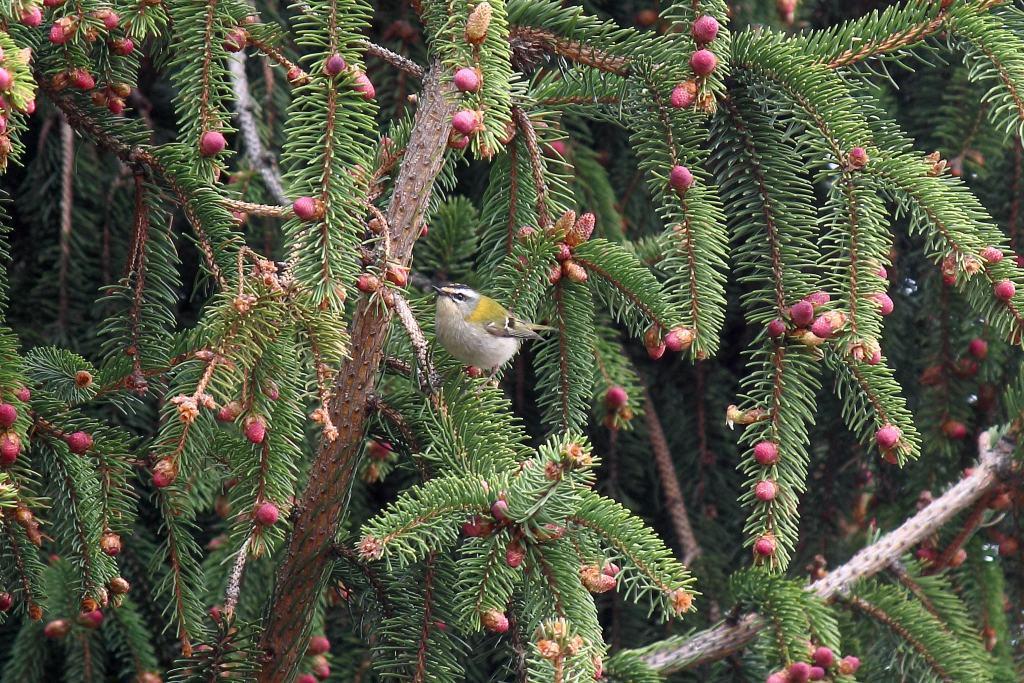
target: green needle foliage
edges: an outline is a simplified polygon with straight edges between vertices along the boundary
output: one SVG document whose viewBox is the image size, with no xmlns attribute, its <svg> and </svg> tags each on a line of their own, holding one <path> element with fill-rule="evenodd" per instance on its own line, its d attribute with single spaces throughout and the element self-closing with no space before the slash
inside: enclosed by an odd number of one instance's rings
<svg viewBox="0 0 1024 683">
<path fill-rule="evenodd" d="M 0 637 L 0 682 L 85 681 L 610 681 L 950 681 L 1008 683 L 1024 679 L 1024 514 L 1024 354 L 1024 6 L 999 0 L 908 0 L 897 3 L 554 0 L 5 0 L 0 3 Z M 455 325 L 500 344 L 501 313 L 438 319 L 433 288 L 454 282 L 477 289 L 540 330 L 504 367 L 465 367 L 443 346 L 437 325 Z"/>
</svg>

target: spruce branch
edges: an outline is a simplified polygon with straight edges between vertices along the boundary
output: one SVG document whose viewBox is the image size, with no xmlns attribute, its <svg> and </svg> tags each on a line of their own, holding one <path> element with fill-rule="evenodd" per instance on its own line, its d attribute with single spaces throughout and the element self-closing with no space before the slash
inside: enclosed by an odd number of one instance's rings
<svg viewBox="0 0 1024 683">
<path fill-rule="evenodd" d="M 327 565 L 327 552 L 335 530 L 346 509 L 346 499 L 362 441 L 368 406 L 381 361 L 391 315 L 390 309 L 373 305 L 367 297 L 359 302 L 351 324 L 352 355 L 338 371 L 330 417 L 340 432 L 334 441 L 323 442 L 311 470 L 317 472 L 299 498 L 297 514 L 286 557 L 278 571 L 273 597 L 261 642 L 266 658 L 258 680 L 264 683 L 290 680 L 303 652 L 293 646 L 308 637 L 311 611 Z M 426 77 L 412 131 L 387 212 L 391 235 L 391 260 L 402 266 L 408 266 L 435 180 L 440 171 L 447 142 L 448 123 L 455 110 L 454 103 L 447 101 L 440 66 L 435 62 Z"/>
<path fill-rule="evenodd" d="M 1007 437 L 999 437 L 998 430 L 992 429 L 979 436 L 979 464 L 970 475 L 962 479 L 921 511 L 909 518 L 899 527 L 858 552 L 848 561 L 821 579 L 809 585 L 806 589 L 825 600 L 829 600 L 846 591 L 858 581 L 872 576 L 885 569 L 915 545 L 931 535 L 993 488 L 1011 465 L 1015 443 Z M 756 613 L 750 612 L 687 638 L 669 639 L 635 651 L 648 666 L 662 674 L 666 674 L 713 662 L 737 652 L 750 643 L 765 626 L 764 620 Z"/>
<path fill-rule="evenodd" d="M 692 565 L 693 561 L 703 553 L 692 528 L 668 443 L 649 390 L 644 387 L 644 415 L 648 430 L 650 443 L 672 523 L 678 540 L 683 550 L 682 561 L 684 565 Z"/>
</svg>

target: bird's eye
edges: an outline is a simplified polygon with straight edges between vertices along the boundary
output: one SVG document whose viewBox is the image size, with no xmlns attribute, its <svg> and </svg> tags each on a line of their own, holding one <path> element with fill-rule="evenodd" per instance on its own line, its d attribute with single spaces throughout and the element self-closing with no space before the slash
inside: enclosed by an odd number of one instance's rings
<svg viewBox="0 0 1024 683">
<path fill-rule="evenodd" d="M 452 298 L 458 301 L 462 301 L 466 298 L 464 294 L 458 293 L 452 294 Z"/>
</svg>

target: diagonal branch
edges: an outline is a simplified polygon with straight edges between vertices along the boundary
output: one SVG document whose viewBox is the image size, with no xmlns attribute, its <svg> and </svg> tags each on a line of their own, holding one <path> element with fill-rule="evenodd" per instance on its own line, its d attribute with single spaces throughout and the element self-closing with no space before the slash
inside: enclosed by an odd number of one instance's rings
<svg viewBox="0 0 1024 683">
<path fill-rule="evenodd" d="M 901 526 L 855 554 L 849 561 L 821 579 L 809 585 L 806 589 L 826 601 L 844 592 L 855 582 L 874 575 L 885 569 L 915 545 L 931 535 L 993 488 L 1011 464 L 1015 443 L 1005 436 L 993 444 L 989 442 L 996 432 L 993 428 L 979 437 L 980 462 L 971 475 L 962 479 L 924 509 L 906 520 Z M 749 612 L 734 620 L 725 622 L 687 638 L 670 639 L 656 643 L 634 652 L 650 667 L 661 674 L 672 673 L 719 660 L 741 650 L 752 641 L 765 626 L 764 620 L 756 613 Z"/>
</svg>

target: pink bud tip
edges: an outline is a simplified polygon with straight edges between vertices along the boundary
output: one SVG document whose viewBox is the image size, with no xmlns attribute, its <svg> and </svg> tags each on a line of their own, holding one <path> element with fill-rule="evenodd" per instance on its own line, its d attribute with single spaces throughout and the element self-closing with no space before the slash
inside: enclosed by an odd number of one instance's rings
<svg viewBox="0 0 1024 683">
<path fill-rule="evenodd" d="M 301 673 L 295 678 L 296 683 L 318 683 L 318 679 L 314 675 L 310 673 Z"/>
<path fill-rule="evenodd" d="M 685 85 L 676 85 L 670 93 L 670 105 L 675 108 L 688 108 L 693 104 L 696 98 L 696 88 Z"/>
<path fill-rule="evenodd" d="M 104 614 L 98 609 L 85 612 L 80 615 L 80 623 L 87 628 L 96 629 L 100 627 L 104 619 Z"/>
<path fill-rule="evenodd" d="M 308 654 L 317 655 L 326 654 L 330 649 L 330 644 L 328 638 L 322 635 L 317 635 L 310 638 L 308 649 Z"/>
<path fill-rule="evenodd" d="M 222 152 L 225 148 L 227 143 L 224 135 L 217 131 L 207 131 L 202 134 L 200 141 L 200 154 L 205 157 L 212 157 Z"/>
<path fill-rule="evenodd" d="M 858 657 L 850 655 L 843 658 L 841 662 L 841 668 L 844 672 L 847 671 L 851 674 L 855 673 L 860 667 L 860 661 Z"/>
<path fill-rule="evenodd" d="M 113 114 L 118 115 L 122 114 L 125 108 L 125 104 L 123 100 L 119 98 L 110 98 L 107 103 L 108 110 Z"/>
<path fill-rule="evenodd" d="M 815 665 L 826 669 L 832 666 L 834 659 L 834 654 L 830 648 L 821 645 L 820 647 L 816 648 L 812 656 L 812 659 Z"/>
<path fill-rule="evenodd" d="M 102 22 L 107 30 L 115 30 L 119 25 L 120 19 L 118 14 L 112 11 L 108 11 L 103 14 Z"/>
<path fill-rule="evenodd" d="M 692 34 L 695 40 L 699 44 L 705 44 L 714 40 L 718 34 L 719 28 L 719 22 L 712 16 L 708 15 L 704 15 L 695 20 L 692 26 Z"/>
<path fill-rule="evenodd" d="M 804 662 L 796 662 L 791 664 L 788 671 L 790 683 L 805 683 L 809 680 L 810 670 L 810 665 Z"/>
<path fill-rule="evenodd" d="M 277 506 L 270 502 L 263 502 L 255 509 L 255 518 L 258 524 L 262 526 L 272 526 L 278 521 L 279 513 Z"/>
<path fill-rule="evenodd" d="M 174 477 L 169 473 L 162 470 L 153 471 L 152 478 L 153 485 L 158 488 L 165 488 L 174 482 Z"/>
<path fill-rule="evenodd" d="M 818 666 L 814 666 L 810 668 L 809 678 L 813 681 L 824 680 L 826 673 L 825 668 Z"/>
<path fill-rule="evenodd" d="M 681 193 L 689 189 L 694 184 L 694 178 L 692 173 L 687 167 L 680 165 L 676 165 L 671 169 L 669 181 L 672 188 Z"/>
<path fill-rule="evenodd" d="M 754 549 L 759 556 L 766 557 L 774 555 L 776 548 L 776 542 L 774 538 L 770 536 L 763 536 L 755 542 Z"/>
<path fill-rule="evenodd" d="M 614 386 L 609 388 L 605 397 L 605 403 L 609 408 L 616 409 L 625 406 L 628 401 L 628 394 L 624 388 L 620 386 Z"/>
<path fill-rule="evenodd" d="M 311 197 L 304 196 L 297 199 L 293 202 L 293 210 L 296 216 L 302 220 L 312 220 L 316 215 L 316 201 Z"/>
<path fill-rule="evenodd" d="M 95 80 L 91 73 L 84 69 L 77 69 L 73 76 L 73 83 L 78 89 L 85 90 L 92 90 L 95 86 Z"/>
<path fill-rule="evenodd" d="M 699 76 L 708 76 L 714 71 L 717 65 L 717 57 L 709 50 L 705 49 L 701 49 L 694 52 L 691 56 L 690 61 L 690 65 L 693 72 Z"/>
<path fill-rule="evenodd" d="M 16 422 L 18 415 L 17 409 L 13 405 L 6 403 L 0 403 L 0 428 L 10 428 Z"/>
<path fill-rule="evenodd" d="M 665 354 L 666 350 L 666 346 L 664 343 L 652 346 L 647 346 L 646 350 L 650 358 L 654 360 L 658 360 Z"/>
<path fill-rule="evenodd" d="M 500 499 L 491 504 L 491 512 L 496 520 L 503 521 L 507 519 L 509 507 L 506 501 Z"/>
<path fill-rule="evenodd" d="M 251 442 L 258 445 L 264 441 L 266 434 L 266 428 L 265 423 L 259 418 L 251 420 L 245 425 L 244 430 L 245 437 Z"/>
<path fill-rule="evenodd" d="M 761 441 L 754 446 L 754 456 L 756 461 L 763 466 L 770 466 L 775 464 L 778 460 L 778 448 L 775 443 L 768 441 Z"/>
<path fill-rule="evenodd" d="M 42 22 L 42 11 L 37 7 L 31 7 L 22 11 L 20 17 L 20 21 L 23 25 L 34 28 L 40 26 Z"/>
<path fill-rule="evenodd" d="M 336 76 L 342 72 L 347 66 L 345 59 L 341 55 L 333 54 L 325 61 L 325 72 L 330 76 Z"/>
<path fill-rule="evenodd" d="M 796 303 L 790 307 L 789 313 L 793 324 L 799 327 L 806 327 L 811 324 L 814 318 L 814 308 L 811 302 L 805 300 Z"/>
<path fill-rule="evenodd" d="M 755 487 L 755 497 L 762 502 L 766 502 L 774 500 L 777 494 L 778 486 L 772 481 L 768 480 L 764 480 L 757 483 Z"/>
<path fill-rule="evenodd" d="M 994 295 L 999 299 L 1003 301 L 1008 301 L 1012 299 L 1015 294 L 1015 284 L 1009 280 L 1002 280 L 994 286 Z"/>
<path fill-rule="evenodd" d="M 986 246 L 980 253 L 981 257 L 986 261 L 992 263 L 1000 262 L 1004 257 L 1003 252 L 998 248 L 991 246 Z"/>
<path fill-rule="evenodd" d="M 879 364 L 881 360 L 881 351 L 876 349 L 872 354 L 867 360 L 867 364 L 874 366 Z"/>
<path fill-rule="evenodd" d="M 463 92 L 476 92 L 480 86 L 480 79 L 475 70 L 468 67 L 463 67 L 456 72 L 454 78 L 454 83 L 457 89 Z"/>
<path fill-rule="evenodd" d="M 4 68 L 0 68 L 0 89 L 5 91 L 9 89 L 13 83 L 13 78 L 9 71 Z"/>
<path fill-rule="evenodd" d="M 664 343 L 668 351 L 675 353 L 689 349 L 693 341 L 693 334 L 691 330 L 684 328 L 677 328 L 669 331 L 664 339 Z"/>
<path fill-rule="evenodd" d="M 788 677 L 785 673 L 777 672 L 770 675 L 766 678 L 765 683 L 788 683 Z"/>
<path fill-rule="evenodd" d="M 561 140 L 556 140 L 549 143 L 549 147 L 556 155 L 560 157 L 565 158 L 567 153 L 567 146 L 565 141 Z"/>
<path fill-rule="evenodd" d="M 365 100 L 372 101 L 375 97 L 375 88 L 370 80 L 365 73 L 360 73 L 356 76 L 355 83 L 355 89 L 362 94 Z"/>
<path fill-rule="evenodd" d="M 872 297 L 879 307 L 879 311 L 882 316 L 886 316 L 892 313 L 894 309 L 894 304 L 891 298 L 885 293 L 876 293 Z"/>
<path fill-rule="evenodd" d="M 19 442 L 10 437 L 4 437 L 0 442 L 0 465 L 8 466 L 14 463 L 20 453 L 21 447 Z"/>
<path fill-rule="evenodd" d="M 460 133 L 467 136 L 475 132 L 479 124 L 479 120 L 475 111 L 466 109 L 458 112 L 453 116 L 452 123 L 453 128 Z"/>
<path fill-rule="evenodd" d="M 816 308 L 828 304 L 830 300 L 830 296 L 827 292 L 818 290 L 808 295 L 805 300 L 811 303 Z"/>
<path fill-rule="evenodd" d="M 88 433 L 81 431 L 76 431 L 66 436 L 65 439 L 70 451 L 75 454 L 83 454 L 89 450 L 93 444 L 93 439 Z"/>
<path fill-rule="evenodd" d="M 51 43 L 60 45 L 66 43 L 68 39 L 68 36 L 63 27 L 59 24 L 53 24 L 50 29 L 49 35 L 49 39 Z"/>
<path fill-rule="evenodd" d="M 885 425 L 876 432 L 875 437 L 877 444 L 884 449 L 889 449 L 895 446 L 898 442 L 901 436 L 901 431 L 896 427 L 892 425 Z"/>
<path fill-rule="evenodd" d="M 886 280 L 888 279 L 888 272 L 885 266 L 880 266 L 877 273 L 880 278 Z"/>
<path fill-rule="evenodd" d="M 114 53 L 120 56 L 126 56 L 130 54 L 134 51 L 134 43 L 131 38 L 117 38 L 112 42 L 111 46 Z"/>
<path fill-rule="evenodd" d="M 781 337 L 785 332 L 786 327 L 784 321 L 780 319 L 775 319 L 768 323 L 766 330 L 769 337 L 774 338 Z"/>
<path fill-rule="evenodd" d="M 811 333 L 822 339 L 827 339 L 831 337 L 833 330 L 831 324 L 826 316 L 819 316 L 814 322 L 811 327 Z"/>
<path fill-rule="evenodd" d="M 988 353 L 988 344 L 984 339 L 976 338 L 971 340 L 968 346 L 968 350 L 970 354 L 979 360 L 982 360 L 986 358 Z"/>
</svg>

